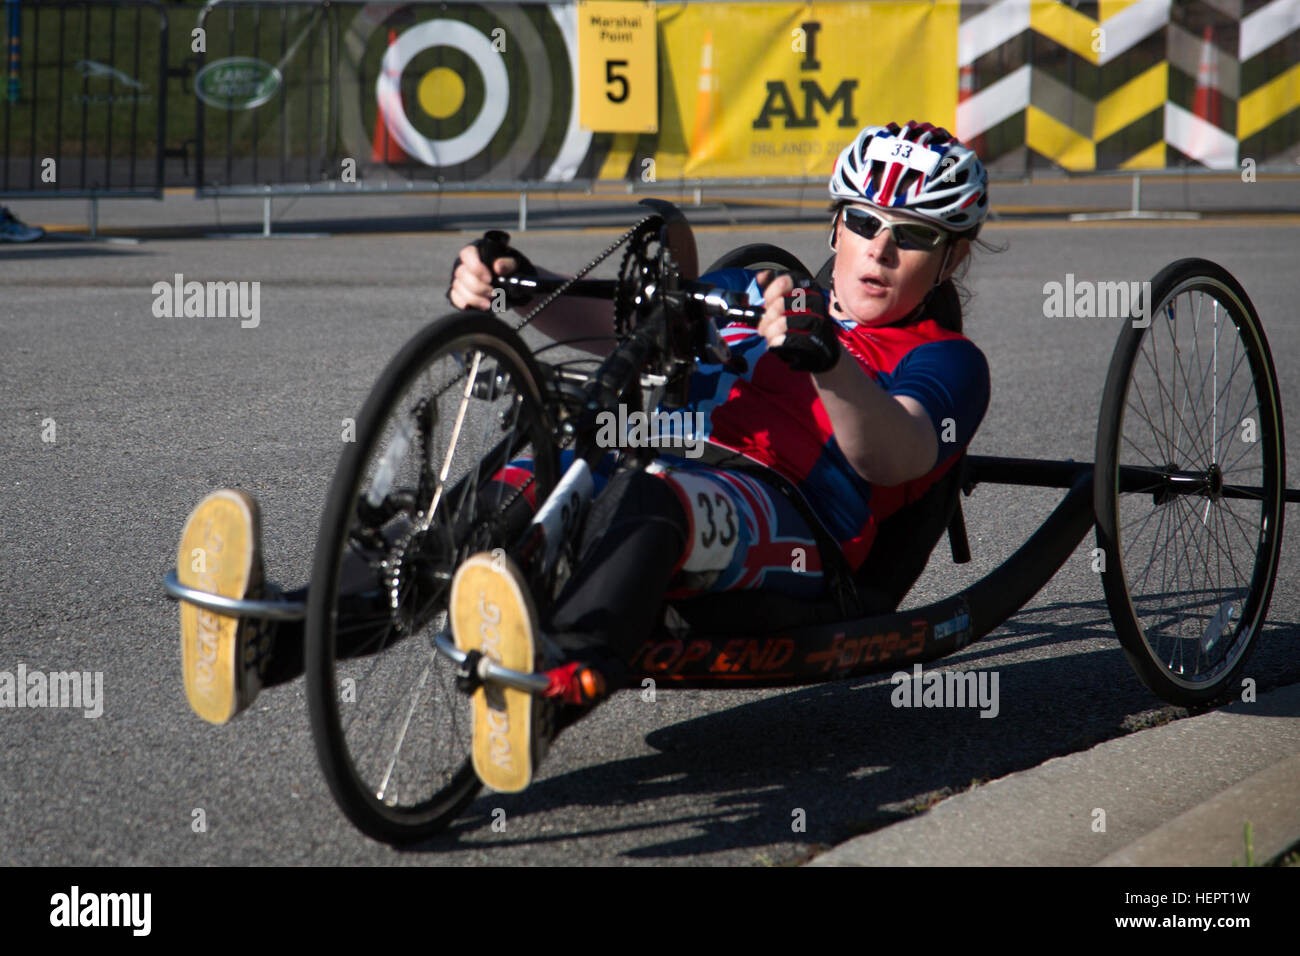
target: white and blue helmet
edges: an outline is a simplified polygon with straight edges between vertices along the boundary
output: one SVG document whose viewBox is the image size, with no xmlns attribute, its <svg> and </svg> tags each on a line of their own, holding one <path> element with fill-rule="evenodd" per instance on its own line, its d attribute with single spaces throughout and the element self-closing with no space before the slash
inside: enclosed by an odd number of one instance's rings
<svg viewBox="0 0 1300 956">
<path fill-rule="evenodd" d="M 833 200 L 871 204 L 881 208 L 898 208 L 925 218 L 953 232 L 966 232 L 982 223 L 988 212 L 988 173 L 976 154 L 945 130 L 926 123 L 908 122 L 904 128 L 894 124 L 865 128 L 839 155 L 828 186 Z"/>
</svg>

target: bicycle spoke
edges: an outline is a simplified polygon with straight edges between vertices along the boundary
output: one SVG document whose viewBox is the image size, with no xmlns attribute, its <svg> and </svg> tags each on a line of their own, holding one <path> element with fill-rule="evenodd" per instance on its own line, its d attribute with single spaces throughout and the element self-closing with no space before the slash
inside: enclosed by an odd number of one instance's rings
<svg viewBox="0 0 1300 956">
<path fill-rule="evenodd" d="M 393 748 L 392 753 L 376 794 L 377 799 L 385 800 L 385 795 L 401 750 L 410 727 L 412 718 L 419 701 L 419 695 L 426 683 L 431 665 L 426 665 L 420 676 L 419 682 L 412 692 L 407 713 Z"/>
<path fill-rule="evenodd" d="M 1244 443 L 1246 447 L 1234 458 L 1232 462 L 1222 466 L 1222 470 L 1225 474 L 1230 470 L 1235 469 L 1237 463 L 1241 461 L 1245 456 L 1258 449 L 1251 447 L 1253 443 Z"/>
<path fill-rule="evenodd" d="M 1187 431 L 1184 415 L 1180 413 L 1179 419 L 1183 422 L 1185 431 L 1192 445 L 1199 446 L 1196 453 L 1202 453 L 1208 458 L 1210 453 L 1208 448 L 1204 445 L 1204 431 L 1203 424 L 1200 419 L 1195 413 L 1195 408 L 1188 409 L 1192 398 L 1192 386 L 1183 363 L 1179 359 L 1175 364 L 1177 374 L 1181 376 L 1184 388 L 1182 408 L 1182 412 L 1188 412 L 1192 418 L 1195 427 Z M 1194 324 L 1192 335 L 1193 348 L 1199 354 L 1199 346 Z M 1199 304 L 1201 300 L 1197 300 L 1196 314 L 1199 318 Z"/>
<path fill-rule="evenodd" d="M 1144 587 L 1148 580 L 1157 558 L 1163 556 L 1166 550 L 1153 547 L 1147 564 L 1140 574 Z M 1158 539 L 1165 524 L 1169 511 L 1165 508 L 1160 508 L 1160 519 L 1154 532 L 1154 537 Z M 1124 553 L 1124 562 L 1128 562 L 1128 552 Z"/>
<path fill-rule="evenodd" d="M 1248 548 L 1254 548 L 1257 543 L 1246 529 L 1233 509 L 1229 506 L 1225 506 L 1222 510 L 1226 516 L 1231 518 L 1241 534 Z"/>
<path fill-rule="evenodd" d="M 1172 417 L 1185 433 L 1188 431 L 1186 424 L 1178 411 L 1175 395 L 1165 388 L 1157 370 L 1152 366 L 1153 371 L 1157 377 L 1157 384 L 1162 394 L 1169 396 L 1171 405 Z M 1175 449 L 1171 440 L 1170 458 L 1173 458 Z M 1150 359 L 1143 350 L 1143 356 L 1147 358 L 1150 365 Z"/>
<path fill-rule="evenodd" d="M 1225 518 L 1223 509 L 1214 509 L 1213 513 L 1220 529 L 1220 533 L 1215 535 L 1215 539 L 1220 545 L 1219 549 L 1221 553 L 1226 552 L 1228 562 L 1234 576 L 1235 580 L 1239 582 L 1238 587 L 1245 586 L 1249 583 L 1236 564 L 1232 551 L 1227 539 L 1230 534 Z"/>
<path fill-rule="evenodd" d="M 1180 361 L 1176 367 L 1182 378 L 1183 390 L 1183 402 L 1178 417 L 1188 441 L 1186 449 L 1188 456 L 1185 461 L 1202 461 L 1208 467 L 1211 452 L 1204 440 L 1204 424 L 1201 420 L 1192 401 L 1192 386 Z M 1192 423 L 1191 429 L 1186 425 L 1189 418 Z"/>
<path fill-rule="evenodd" d="M 1151 356 L 1147 357 L 1145 348 L 1140 349 L 1141 354 L 1147 359 L 1148 365 L 1155 374 L 1157 390 L 1162 390 L 1160 376 L 1157 370 L 1159 366 L 1158 341 L 1159 337 L 1154 329 L 1149 329 L 1143 340 L 1144 344 L 1150 344 Z M 1169 443 L 1168 447 L 1164 449 L 1166 461 L 1171 461 L 1173 454 L 1172 442 L 1167 436 L 1171 430 L 1170 423 L 1166 420 L 1164 403 L 1158 405 L 1161 413 L 1161 433 Z M 1136 366 L 1132 373 L 1132 383 L 1140 386 L 1136 377 L 1137 371 Z M 1171 311 L 1173 307 L 1172 301 L 1164 311 Z M 1154 433 L 1154 424 L 1149 422 Z"/>
<path fill-rule="evenodd" d="M 1130 448 L 1143 458 L 1150 467 L 1161 470 L 1164 466 L 1151 458 L 1130 439 L 1126 436 L 1122 436 L 1122 441 L 1128 444 Z"/>
<path fill-rule="evenodd" d="M 1123 523 L 1119 526 L 1122 531 L 1128 528 L 1139 520 L 1143 522 L 1144 527 L 1160 509 L 1154 508 L 1143 517 L 1135 518 L 1127 522 Z M 1135 538 L 1140 538 L 1142 528 L 1133 534 Z"/>
<path fill-rule="evenodd" d="M 475 349 L 472 367 L 466 375 L 466 384 L 457 411 L 452 433 L 432 501 L 425 511 L 426 516 L 420 531 L 427 531 L 440 502 L 468 407 L 470 398 L 482 357 L 482 352 Z"/>
<path fill-rule="evenodd" d="M 1230 398 L 1232 386 L 1236 379 L 1236 374 L 1241 362 L 1247 360 L 1247 355 L 1243 350 L 1238 357 L 1238 350 L 1241 344 L 1240 334 L 1234 336 L 1233 347 L 1234 358 L 1230 369 L 1226 376 L 1227 386 L 1224 391 L 1225 411 L 1230 407 Z M 1236 416 L 1225 417 L 1224 438 L 1240 427 L 1246 404 L 1254 393 L 1253 389 L 1247 388 Z M 1235 424 L 1230 428 L 1226 427 L 1226 423 L 1231 421 Z M 1254 407 L 1258 410 L 1258 404 Z"/>
<path fill-rule="evenodd" d="M 1135 381 L 1135 387 L 1138 393 L 1139 399 L 1142 403 L 1145 414 L 1143 419 L 1157 442 L 1162 438 L 1167 442 L 1171 450 L 1171 454 L 1166 456 L 1166 462 L 1171 461 L 1173 443 L 1169 437 L 1156 429 L 1155 425 L 1146 409 L 1146 399 L 1141 395 L 1141 384 Z M 1154 467 L 1162 467 L 1163 463 L 1156 462 L 1139 450 L 1139 454 L 1143 455 Z M 1125 434 L 1122 438 L 1129 442 L 1130 446 L 1137 450 L 1137 445 Z M 1130 401 L 1129 408 L 1135 410 Z"/>
</svg>

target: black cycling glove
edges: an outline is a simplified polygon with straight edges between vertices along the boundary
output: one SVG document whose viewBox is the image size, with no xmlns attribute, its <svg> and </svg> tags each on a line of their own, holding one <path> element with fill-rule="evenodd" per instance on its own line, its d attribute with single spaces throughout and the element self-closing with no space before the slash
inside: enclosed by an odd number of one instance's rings
<svg viewBox="0 0 1300 956">
<path fill-rule="evenodd" d="M 510 234 L 497 230 L 492 230 L 485 233 L 483 237 L 471 243 L 478 252 L 480 259 L 493 275 L 493 263 L 500 258 L 510 258 L 515 260 L 516 268 L 513 275 L 537 276 L 537 270 L 530 260 L 520 252 L 509 245 Z M 506 301 L 512 306 L 525 304 L 533 297 L 530 293 L 506 289 Z M 462 264 L 459 255 L 452 265 L 448 288 L 446 295 L 450 303 L 450 291 L 456 269 Z"/>
<path fill-rule="evenodd" d="M 838 326 L 829 316 L 824 293 L 810 280 L 801 280 L 784 298 L 787 331 L 782 345 L 771 350 L 797 371 L 823 372 L 832 368 L 839 359 L 841 348 L 838 338 Z"/>
</svg>

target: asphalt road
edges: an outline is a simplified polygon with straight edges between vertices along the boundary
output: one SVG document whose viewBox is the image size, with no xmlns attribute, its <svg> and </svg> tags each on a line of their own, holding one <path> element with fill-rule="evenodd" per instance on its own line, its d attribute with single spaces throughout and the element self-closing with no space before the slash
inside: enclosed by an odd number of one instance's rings
<svg viewBox="0 0 1300 956">
<path fill-rule="evenodd" d="M 132 246 L 57 242 L 0 250 L 0 428 L 4 443 L 0 508 L 0 670 L 102 671 L 103 715 L 91 720 L 72 710 L 0 710 L 0 864 L 772 864 L 807 858 L 818 849 L 901 819 L 940 796 L 1180 715 L 1141 686 L 1117 645 L 1090 557 L 1091 535 L 1036 600 L 993 635 L 943 663 L 961 669 L 994 668 L 1000 673 L 1001 712 L 990 721 L 971 710 L 906 710 L 890 707 L 888 676 L 786 691 L 662 692 L 652 704 L 625 692 L 557 741 L 533 788 L 518 796 L 481 796 L 446 835 L 412 852 L 398 852 L 360 836 L 336 809 L 314 760 L 302 682 L 263 693 L 252 710 L 224 728 L 210 728 L 189 711 L 181 685 L 176 608 L 160 591 L 186 512 L 216 485 L 242 486 L 262 501 L 268 573 L 287 586 L 306 581 L 324 497 L 340 451 L 341 420 L 355 415 L 382 365 L 422 323 L 443 313 L 447 265 L 465 236 L 445 233 L 238 241 L 162 239 Z M 1283 219 L 1257 224 L 994 225 L 986 236 L 1006 251 L 976 257 L 967 331 L 991 361 L 994 397 L 973 453 L 1092 460 L 1099 400 L 1118 324 L 1112 320 L 1044 318 L 1043 284 L 1066 278 L 1145 279 L 1174 258 L 1196 255 L 1219 261 L 1241 280 L 1265 320 L 1290 416 L 1289 483 L 1300 484 L 1300 323 L 1296 322 L 1295 268 L 1300 226 Z M 948 594 L 994 567 L 1035 529 L 1058 499 L 1054 492 L 983 485 L 965 504 L 975 561 L 954 568 L 942 542 L 909 604 Z M 1247 672 L 1266 687 L 1300 680 L 1299 538 L 1293 526 L 1263 640 Z M 157 318 L 151 286 L 178 273 L 191 280 L 260 280 L 260 325 L 242 329 L 238 319 Z M 812 264 L 827 254 L 820 225 L 701 229 L 702 262 L 746 241 L 778 241 Z M 609 241 L 611 231 L 532 232 L 520 243 L 536 262 L 557 270 L 576 269 Z M 491 827 L 496 808 L 505 810 L 505 831 Z"/>
</svg>

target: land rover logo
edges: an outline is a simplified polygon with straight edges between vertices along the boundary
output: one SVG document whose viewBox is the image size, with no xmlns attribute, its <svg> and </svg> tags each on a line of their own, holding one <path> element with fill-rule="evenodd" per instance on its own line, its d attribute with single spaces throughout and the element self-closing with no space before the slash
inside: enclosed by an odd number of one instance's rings
<svg viewBox="0 0 1300 956">
<path fill-rule="evenodd" d="M 281 87 L 282 75 L 277 68 L 261 60 L 249 57 L 229 57 L 208 64 L 199 71 L 195 80 L 196 95 L 207 105 L 224 110 L 242 110 L 256 108 L 271 99 Z"/>
</svg>

